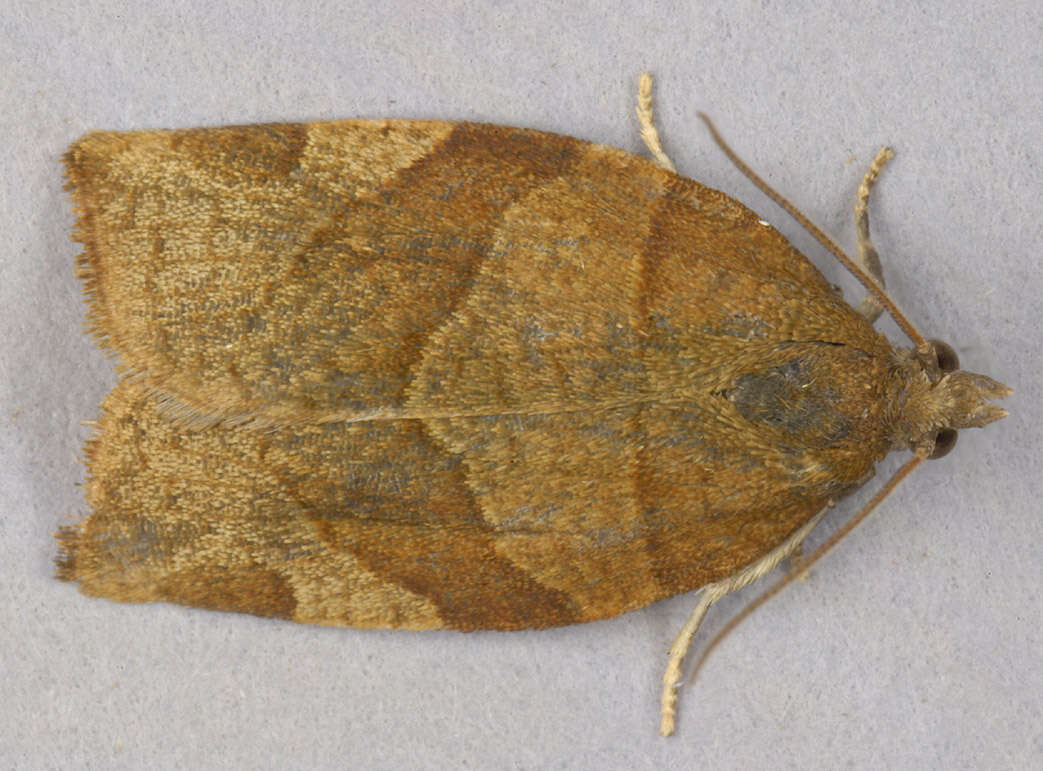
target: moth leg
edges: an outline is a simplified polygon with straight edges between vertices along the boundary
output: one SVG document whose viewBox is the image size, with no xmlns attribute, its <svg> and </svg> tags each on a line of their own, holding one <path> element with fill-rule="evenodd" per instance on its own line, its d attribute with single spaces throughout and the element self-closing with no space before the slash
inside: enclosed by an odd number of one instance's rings
<svg viewBox="0 0 1043 771">
<path fill-rule="evenodd" d="M 884 164 L 895 155 L 889 147 L 884 147 L 879 152 L 860 184 L 854 208 L 857 238 L 857 259 L 861 268 L 873 278 L 883 290 L 885 285 L 880 258 L 876 249 L 872 242 L 869 231 L 868 200 L 871 190 Z M 872 324 L 883 313 L 883 308 L 874 295 L 868 293 L 855 310 Z"/>
<path fill-rule="evenodd" d="M 802 575 L 796 580 L 806 581 L 808 578 L 808 573 L 804 570 L 806 561 L 802 543 L 797 546 L 789 557 L 790 563 L 790 571 L 794 573 L 799 573 Z"/>
<path fill-rule="evenodd" d="M 657 165 L 669 171 L 676 173 L 676 168 L 663 149 L 661 143 L 658 131 L 654 123 L 651 93 L 652 85 L 652 75 L 646 72 L 641 74 L 639 82 L 638 104 L 636 110 L 641 126 L 641 136 Z"/>
<path fill-rule="evenodd" d="M 661 735 L 668 736 L 674 733 L 677 696 L 681 678 L 681 666 L 697 630 L 707 610 L 716 602 L 725 596 L 746 586 L 770 572 L 783 560 L 797 549 L 810 532 L 826 513 L 827 507 L 820 512 L 782 543 L 770 552 L 733 575 L 703 587 L 699 602 L 685 623 L 672 644 L 668 663 L 662 679 L 663 687 L 661 695 Z"/>
</svg>

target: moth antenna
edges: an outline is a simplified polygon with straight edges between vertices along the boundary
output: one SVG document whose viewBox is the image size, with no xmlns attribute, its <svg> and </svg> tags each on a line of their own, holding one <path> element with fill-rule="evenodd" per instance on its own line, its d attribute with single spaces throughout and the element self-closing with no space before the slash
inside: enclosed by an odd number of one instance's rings
<svg viewBox="0 0 1043 771">
<path fill-rule="evenodd" d="M 699 111 L 698 115 L 708 127 L 714 140 L 735 166 L 763 192 L 787 212 L 843 265 L 870 293 L 890 315 L 918 349 L 926 348 L 926 341 L 871 275 L 861 268 L 850 258 L 822 231 L 799 210 L 753 171 L 730 147 L 721 136 L 708 116 Z"/>
<path fill-rule="evenodd" d="M 688 682 L 693 682 L 701 668 L 718 644 L 757 609 L 806 572 L 842 539 L 858 526 L 925 458 L 915 455 L 896 471 L 887 482 L 861 510 L 832 535 L 809 556 L 776 583 L 757 597 L 732 619 L 711 639 L 694 665 Z M 741 588 L 755 579 L 755 577 L 722 593 L 721 587 L 735 578 L 743 577 L 747 572 L 760 568 L 764 559 L 731 578 L 704 587 L 700 601 L 671 647 L 671 658 L 663 678 L 664 688 L 661 704 L 661 735 L 667 736 L 673 733 L 676 708 L 676 692 L 680 679 L 680 666 L 702 617 L 710 606 L 731 591 Z M 774 551 L 779 551 L 789 546 L 787 554 L 792 553 L 825 513 L 825 509 Z M 763 572 L 771 571 L 780 558 Z"/>
</svg>

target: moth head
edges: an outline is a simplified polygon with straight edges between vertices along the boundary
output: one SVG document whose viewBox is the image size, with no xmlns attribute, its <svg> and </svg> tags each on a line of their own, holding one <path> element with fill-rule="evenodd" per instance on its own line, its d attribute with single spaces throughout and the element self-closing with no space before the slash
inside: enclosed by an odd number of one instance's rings
<svg viewBox="0 0 1043 771">
<path fill-rule="evenodd" d="M 1011 389 L 987 376 L 960 370 L 958 357 L 952 347 L 939 340 L 930 340 L 914 350 L 903 352 L 898 365 L 904 393 L 897 401 L 901 412 L 895 424 L 903 428 L 899 442 L 905 444 L 919 456 L 932 459 L 943 457 L 955 446 L 958 429 L 983 426 L 1008 415 L 1007 411 L 991 402 L 1011 394 Z"/>
</svg>

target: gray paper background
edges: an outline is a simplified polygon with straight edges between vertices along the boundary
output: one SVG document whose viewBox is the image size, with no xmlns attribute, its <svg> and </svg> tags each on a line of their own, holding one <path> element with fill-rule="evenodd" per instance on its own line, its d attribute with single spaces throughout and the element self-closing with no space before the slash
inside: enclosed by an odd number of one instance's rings
<svg viewBox="0 0 1043 771">
<path fill-rule="evenodd" d="M 1039 2 L 790 2 L 666 3 L 494 2 L 72 3 L 8 0 L 0 12 L 0 134 L 5 166 L 0 188 L 0 614 L 0 766 L 24 768 L 682 768 L 1026 768 L 1043 766 L 1043 487 L 1041 481 L 1041 140 L 1043 136 L 1043 11 Z M 697 598 L 685 595 L 607 622 L 533 633 L 398 633 L 317 628 L 163 605 L 121 605 L 87 598 L 52 578 L 55 528 L 87 513 L 79 485 L 85 426 L 113 379 L 111 365 L 80 330 L 85 310 L 73 271 L 72 209 L 62 189 L 60 154 L 84 131 L 381 116 L 481 120 L 552 130 L 643 152 L 633 114 L 637 75 L 644 68 L 656 73 L 659 122 L 668 151 L 682 172 L 742 199 L 779 227 L 855 300 L 858 293 L 829 258 L 732 168 L 695 117 L 699 108 L 711 114 L 737 151 L 843 245 L 854 246 L 851 206 L 863 170 L 885 142 L 897 149 L 873 200 L 873 227 L 892 295 L 926 334 L 952 341 L 967 367 L 1016 387 L 1007 421 L 964 434 L 950 457 L 921 469 L 803 582 L 787 589 L 734 632 L 681 695 L 678 734 L 667 741 L 657 735 L 659 682 L 667 648 Z M 840 504 L 812 540 L 818 544 L 899 464 L 890 458 L 867 489 Z M 698 639 L 703 643 L 757 593 L 754 588 L 715 607 Z"/>
</svg>

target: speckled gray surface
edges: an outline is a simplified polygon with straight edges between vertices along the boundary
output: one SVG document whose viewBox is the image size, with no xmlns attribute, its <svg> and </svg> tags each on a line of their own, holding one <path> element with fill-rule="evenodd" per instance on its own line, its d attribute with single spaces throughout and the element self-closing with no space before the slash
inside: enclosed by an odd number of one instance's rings
<svg viewBox="0 0 1043 771">
<path fill-rule="evenodd" d="M 6 767 L 707 768 L 791 767 L 1026 768 L 1043 766 L 1043 597 L 1040 352 L 1043 8 L 1034 0 L 996 4 L 835 0 L 799 12 L 784 2 L 666 3 L 289 2 L 268 4 L 83 2 L 77 4 L 12 1 L 0 13 L 0 122 L 5 172 L 0 185 L 3 280 L 0 288 L 0 608 L 0 764 Z M 666 741 L 656 735 L 658 683 L 666 649 L 696 598 L 686 595 L 609 622 L 536 633 L 420 634 L 323 629 L 167 606 L 122 606 L 88 598 L 52 579 L 53 529 L 84 512 L 78 456 L 99 400 L 112 381 L 111 365 L 80 331 L 84 310 L 73 269 L 72 210 L 61 188 L 60 153 L 85 130 L 380 116 L 485 120 L 553 130 L 641 151 L 633 113 L 636 75 L 644 68 L 656 73 L 660 122 L 668 149 L 683 173 L 733 194 L 774 222 L 853 296 L 851 281 L 728 165 L 694 115 L 709 112 L 739 152 L 845 246 L 854 243 L 850 208 L 862 171 L 882 143 L 898 151 L 879 185 L 872 222 L 893 295 L 925 332 L 954 342 L 965 365 L 1014 386 L 1007 421 L 964 434 L 954 453 L 913 477 L 804 581 L 771 602 L 730 637 L 682 695 L 678 735 Z M 752 596 L 749 591 L 714 608 L 703 632 L 713 633 Z M 858 505 L 850 499 L 839 505 L 816 542 Z"/>
</svg>

